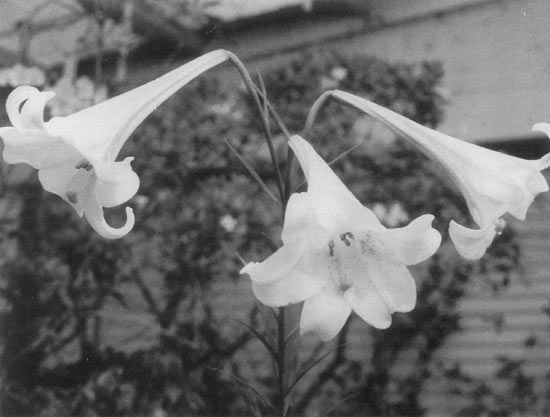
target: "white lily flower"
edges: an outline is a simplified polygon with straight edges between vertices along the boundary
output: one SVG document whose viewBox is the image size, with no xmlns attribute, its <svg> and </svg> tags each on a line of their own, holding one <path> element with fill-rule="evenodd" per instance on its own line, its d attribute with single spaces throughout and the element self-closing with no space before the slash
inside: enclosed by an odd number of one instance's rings
<svg viewBox="0 0 550 417">
<path fill-rule="evenodd" d="M 502 217 L 506 212 L 521 220 L 525 219 L 527 210 L 537 194 L 548 191 L 549 187 L 544 177 L 540 172 L 550 166 L 550 153 L 537 160 L 527 160 L 487 149 L 455 138 L 426 127 L 370 101 L 342 91 L 332 91 L 331 95 L 354 106 L 380 121 L 401 136 L 409 140 L 430 157 L 442 165 L 463 194 L 472 217 L 480 229 L 470 229 L 451 221 L 449 229 L 450 236 L 460 254 L 467 259 L 479 259 L 505 224 Z M 538 124 L 534 128 L 548 134 L 550 130 L 547 124 Z"/>
<path fill-rule="evenodd" d="M 41 92 L 35 88 L 27 86 L 16 88 L 9 96 L 6 103 L 7 112 L 13 127 L 0 127 L 0 135 L 4 142 L 3 159 L 8 163 L 27 163 L 38 170 L 39 179 L 44 189 L 57 195 L 70 204 L 80 216 L 84 215 L 92 227 L 103 237 L 112 239 L 124 236 L 133 228 L 135 219 L 131 208 L 126 208 L 127 220 L 121 228 L 112 228 L 104 220 L 103 207 L 112 207 L 125 203 L 136 193 L 139 187 L 139 179 L 129 164 L 133 158 L 127 158 L 122 161 L 115 161 L 120 149 L 133 131 L 151 112 L 180 88 L 205 71 L 227 60 L 227 51 L 219 50 L 204 55 L 148 83 L 108 100 L 65 117 L 55 117 L 44 123 L 43 114 L 47 102 L 55 96 L 54 92 Z"/>
<path fill-rule="evenodd" d="M 324 340 L 331 339 L 341 330 L 352 310 L 368 323 L 376 328 L 387 328 L 391 323 L 391 314 L 396 311 L 407 312 L 414 308 L 416 300 L 415 282 L 405 265 L 413 265 L 426 259 L 436 251 L 441 241 L 441 235 L 431 227 L 433 215 L 423 215 L 404 228 L 386 229 L 371 211 L 359 202 L 309 144 L 299 136 L 293 136 L 289 143 L 301 165 L 308 183 L 307 192 L 292 194 L 287 206 L 282 236 L 283 246 L 261 263 L 249 263 L 240 272 L 249 274 L 255 295 L 262 303 L 272 306 L 283 306 L 305 300 L 301 320 L 301 332 L 315 331 Z"/>
</svg>

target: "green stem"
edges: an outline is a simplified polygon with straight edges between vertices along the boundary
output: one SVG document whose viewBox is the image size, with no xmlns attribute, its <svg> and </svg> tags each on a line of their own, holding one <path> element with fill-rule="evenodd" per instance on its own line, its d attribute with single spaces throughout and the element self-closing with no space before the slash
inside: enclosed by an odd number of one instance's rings
<svg viewBox="0 0 550 417">
<path fill-rule="evenodd" d="M 287 404 L 286 375 L 285 371 L 286 369 L 286 333 L 285 329 L 286 311 L 286 307 L 280 307 L 277 319 L 278 335 L 277 343 L 278 357 L 277 363 L 278 375 L 278 393 L 279 397 L 278 406 L 278 412 L 281 417 L 286 417 Z"/>
<path fill-rule="evenodd" d="M 259 111 L 261 116 L 263 132 L 266 138 L 270 153 L 272 163 L 275 171 L 277 184 L 279 195 L 284 206 L 285 197 L 283 180 L 279 165 L 279 163 L 273 143 L 272 137 L 269 126 L 269 113 L 264 111 L 259 95 L 258 95 L 256 86 L 246 68 L 240 59 L 231 52 L 227 51 L 229 57 L 229 61 L 236 67 L 240 74 L 250 95 L 252 96 L 255 104 Z"/>
<path fill-rule="evenodd" d="M 320 95 L 311 107 L 307 117 L 305 125 L 303 130 L 302 135 L 305 138 L 311 129 L 314 123 L 318 113 L 327 100 L 332 97 L 333 91 L 327 91 Z"/>
</svg>

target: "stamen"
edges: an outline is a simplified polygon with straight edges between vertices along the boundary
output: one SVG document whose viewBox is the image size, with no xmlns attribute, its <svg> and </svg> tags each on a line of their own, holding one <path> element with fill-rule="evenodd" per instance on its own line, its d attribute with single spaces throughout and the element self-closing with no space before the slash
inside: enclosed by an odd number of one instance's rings
<svg viewBox="0 0 550 417">
<path fill-rule="evenodd" d="M 328 241 L 329 255 L 331 258 L 334 258 L 334 252 L 335 244 L 333 240 Z"/>
<path fill-rule="evenodd" d="M 86 169 L 84 170 L 89 171 L 94 168 L 93 167 L 91 163 L 86 158 L 82 158 L 82 159 L 78 161 L 76 165 L 76 169 Z"/>
<path fill-rule="evenodd" d="M 341 241 L 343 241 L 346 245 L 347 246 L 351 246 L 351 240 L 355 239 L 354 238 L 354 235 L 350 232 L 346 232 L 341 234 L 340 235 L 339 237 Z"/>
</svg>

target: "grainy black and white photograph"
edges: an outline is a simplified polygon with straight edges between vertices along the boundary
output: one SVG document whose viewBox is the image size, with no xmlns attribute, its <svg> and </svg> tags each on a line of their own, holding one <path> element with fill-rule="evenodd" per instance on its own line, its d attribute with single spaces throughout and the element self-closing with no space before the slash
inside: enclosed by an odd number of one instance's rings
<svg viewBox="0 0 550 417">
<path fill-rule="evenodd" d="M 550 411 L 550 4 L 549 0 L 0 0 L 0 416 L 5 417 L 549 417 Z"/>
</svg>

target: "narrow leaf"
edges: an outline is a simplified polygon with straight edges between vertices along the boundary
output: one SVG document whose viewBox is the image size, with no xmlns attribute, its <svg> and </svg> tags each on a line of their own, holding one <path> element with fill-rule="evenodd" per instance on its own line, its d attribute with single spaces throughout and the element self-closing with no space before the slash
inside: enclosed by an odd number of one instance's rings
<svg viewBox="0 0 550 417">
<path fill-rule="evenodd" d="M 266 348 L 269 352 L 273 359 L 273 360 L 277 361 L 278 358 L 278 354 L 265 337 L 265 336 L 261 334 L 255 329 L 246 323 L 241 321 L 242 320 L 237 320 L 240 324 L 247 328 Z"/>
<path fill-rule="evenodd" d="M 228 374 L 229 377 L 240 384 L 249 389 L 260 399 L 264 401 L 270 408 L 275 409 L 275 408 L 271 402 L 253 386 L 244 380 L 231 373 L 228 373 L 223 370 L 216 368 L 211 367 L 207 367 L 209 370 L 217 372 L 221 374 Z"/>
<path fill-rule="evenodd" d="M 328 408 L 322 416 L 324 417 L 328 416 L 331 412 L 347 401 L 360 395 L 360 393 L 354 393 L 346 396 L 335 404 Z"/>
<path fill-rule="evenodd" d="M 336 346 L 328 351 L 320 357 L 305 367 L 298 375 L 292 383 L 287 390 L 287 396 L 291 391 L 296 385 L 307 373 L 331 354 L 338 350 L 346 345 L 345 343 Z"/>
<path fill-rule="evenodd" d="M 251 175 L 258 183 L 266 193 L 269 197 L 277 203 L 279 203 L 279 201 L 272 193 L 269 189 L 267 185 L 261 178 L 257 171 L 242 157 L 226 138 L 223 139 L 229 148 L 236 156 L 239 160 L 245 167 Z"/>
</svg>

